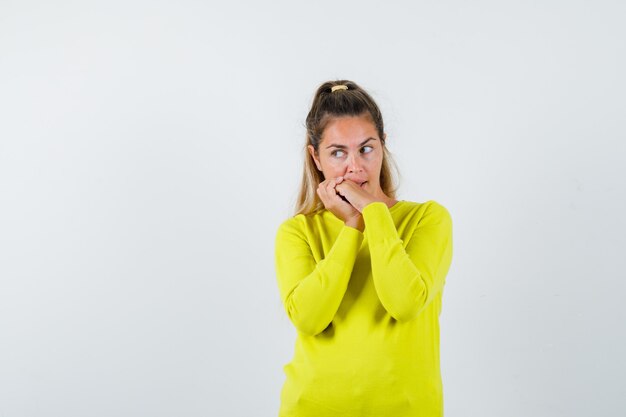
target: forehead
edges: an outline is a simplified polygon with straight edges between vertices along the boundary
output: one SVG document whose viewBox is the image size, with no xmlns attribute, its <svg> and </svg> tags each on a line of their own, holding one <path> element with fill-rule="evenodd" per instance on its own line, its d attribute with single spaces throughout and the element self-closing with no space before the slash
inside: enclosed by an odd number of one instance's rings
<svg viewBox="0 0 626 417">
<path fill-rule="evenodd" d="M 376 128 L 370 116 L 366 114 L 359 116 L 348 116 L 331 118 L 324 129 L 321 142 L 322 144 L 335 143 L 339 143 L 347 145 L 361 143 L 362 141 L 371 137 L 379 140 Z"/>
</svg>

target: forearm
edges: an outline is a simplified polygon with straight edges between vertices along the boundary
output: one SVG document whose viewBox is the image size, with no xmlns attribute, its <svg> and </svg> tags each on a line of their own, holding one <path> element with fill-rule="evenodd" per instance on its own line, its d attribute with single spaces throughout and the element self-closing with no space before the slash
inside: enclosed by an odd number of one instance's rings
<svg viewBox="0 0 626 417">
<path fill-rule="evenodd" d="M 442 289 L 445 277 L 437 269 L 429 270 L 418 270 L 402 246 L 401 241 L 369 248 L 372 258 L 372 272 L 374 279 L 374 284 L 381 303 L 392 317 L 399 321 L 408 321 L 418 316 L 421 311 L 425 308 Z"/>
<path fill-rule="evenodd" d="M 441 206 L 436 206 L 413 233 L 408 242 L 403 242 L 399 236 L 392 218 L 385 205 L 368 205 L 363 211 L 366 227 L 365 231 L 369 244 L 374 284 L 381 303 L 390 315 L 401 322 L 415 318 L 434 298 L 442 290 L 450 263 L 452 254 L 451 223 L 447 211 Z"/>
<path fill-rule="evenodd" d="M 288 316 L 298 330 L 309 335 L 315 335 L 321 332 L 329 325 L 336 313 L 343 298 L 349 282 L 355 259 L 363 239 L 362 233 L 352 227 L 343 227 L 325 258 L 316 263 L 311 258 L 307 262 L 297 261 L 305 255 L 293 252 L 294 248 L 284 241 L 277 249 L 277 271 L 285 308 Z"/>
</svg>

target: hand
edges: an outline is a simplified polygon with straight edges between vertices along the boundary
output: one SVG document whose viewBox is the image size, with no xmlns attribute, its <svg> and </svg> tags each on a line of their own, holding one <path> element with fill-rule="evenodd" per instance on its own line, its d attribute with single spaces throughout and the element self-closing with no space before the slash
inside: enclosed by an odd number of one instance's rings
<svg viewBox="0 0 626 417">
<path fill-rule="evenodd" d="M 355 208 L 352 204 L 338 194 L 336 188 L 337 184 L 343 182 L 343 177 L 339 177 L 335 179 L 329 178 L 320 183 L 317 189 L 317 193 L 325 207 L 337 217 L 345 222 L 353 222 L 361 216 L 360 211 Z"/>
<path fill-rule="evenodd" d="M 364 207 L 373 202 L 382 201 L 374 196 L 354 182 L 350 180 L 342 181 L 337 185 L 336 189 L 339 194 L 347 199 L 350 204 L 360 213 L 361 213 Z"/>
</svg>

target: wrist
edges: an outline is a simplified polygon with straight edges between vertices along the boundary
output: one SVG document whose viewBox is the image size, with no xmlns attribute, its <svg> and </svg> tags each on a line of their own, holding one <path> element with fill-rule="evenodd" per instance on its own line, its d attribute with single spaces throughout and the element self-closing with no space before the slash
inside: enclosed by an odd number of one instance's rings
<svg viewBox="0 0 626 417">
<path fill-rule="evenodd" d="M 360 214 L 357 216 L 355 216 L 345 221 L 345 225 L 351 227 L 352 227 L 362 232 L 364 231 L 364 221 L 361 215 Z"/>
<path fill-rule="evenodd" d="M 361 208 L 360 210 L 361 214 L 363 210 L 368 206 L 373 203 L 380 202 L 381 202 L 386 204 L 384 200 L 380 199 L 373 199 L 366 202 L 365 203 Z"/>
</svg>

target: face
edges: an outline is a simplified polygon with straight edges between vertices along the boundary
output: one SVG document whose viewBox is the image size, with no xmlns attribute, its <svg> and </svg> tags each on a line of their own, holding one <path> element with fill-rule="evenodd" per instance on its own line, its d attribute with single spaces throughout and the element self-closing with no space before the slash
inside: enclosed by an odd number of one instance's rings
<svg viewBox="0 0 626 417">
<path fill-rule="evenodd" d="M 379 137 L 375 126 L 368 114 L 352 117 L 351 116 L 334 118 L 324 128 L 317 155 L 312 145 L 308 145 L 308 149 L 313 158 L 318 169 L 323 172 L 325 179 L 342 176 L 347 180 L 352 181 L 373 195 L 379 196 L 383 195 L 379 180 L 383 157 L 383 145 Z"/>
</svg>

